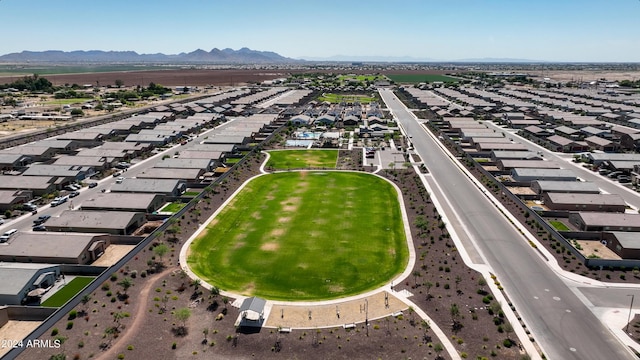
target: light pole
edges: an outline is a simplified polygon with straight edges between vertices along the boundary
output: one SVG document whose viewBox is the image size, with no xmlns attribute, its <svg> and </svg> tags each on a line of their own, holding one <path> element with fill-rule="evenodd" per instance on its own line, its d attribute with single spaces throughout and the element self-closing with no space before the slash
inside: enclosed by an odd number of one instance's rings
<svg viewBox="0 0 640 360">
<path fill-rule="evenodd" d="M 631 295 L 627 295 L 627 296 L 631 296 L 631 300 L 629 310 L 628 318 L 626 327 L 625 331 L 628 335 L 629 326 L 631 315 L 633 304 L 634 299 L 634 295 L 632 293 Z"/>
</svg>

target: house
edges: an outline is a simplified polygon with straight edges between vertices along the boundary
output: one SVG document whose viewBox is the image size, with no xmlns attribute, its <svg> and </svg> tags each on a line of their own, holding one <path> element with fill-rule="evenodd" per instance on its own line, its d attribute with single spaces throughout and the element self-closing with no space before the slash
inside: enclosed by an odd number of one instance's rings
<svg viewBox="0 0 640 360">
<path fill-rule="evenodd" d="M 46 264 L 30 264 L 8 263 L 0 263 L 0 302 L 0 306 L 7 305 L 23 305 L 26 301 L 30 292 L 37 289 L 48 289 L 54 285 L 56 280 L 60 274 L 60 268 L 58 265 Z"/>
<path fill-rule="evenodd" d="M 640 231 L 640 214 L 613 213 L 601 212 L 584 212 L 579 212 L 569 214 L 569 222 L 582 231 L 619 231 L 636 232 Z"/>
<path fill-rule="evenodd" d="M 583 140 L 589 145 L 590 149 L 592 149 L 607 152 L 614 152 L 618 149 L 618 145 L 610 140 L 601 137 L 595 136 L 589 136 Z M 640 135 L 639 138 L 640 140 Z"/>
<path fill-rule="evenodd" d="M 33 198 L 33 194 L 31 191 L 21 190 L 0 190 L 0 211 L 11 210 L 29 201 Z"/>
<path fill-rule="evenodd" d="M 492 150 L 491 153 L 491 159 L 494 163 L 500 160 L 541 160 L 542 158 L 538 153 L 530 151 L 520 151 L 498 150 Z"/>
<path fill-rule="evenodd" d="M 264 311 L 266 303 L 266 300 L 256 297 L 251 297 L 244 300 L 243 301 L 240 307 L 238 317 L 235 323 L 235 327 L 262 327 L 265 319 L 264 316 Z"/>
<path fill-rule="evenodd" d="M 509 171 L 512 169 L 518 168 L 522 169 L 526 168 L 547 169 L 560 169 L 559 165 L 552 161 L 540 160 L 518 160 L 504 159 L 500 159 L 495 163 L 499 169 L 503 171 Z"/>
<path fill-rule="evenodd" d="M 582 152 L 588 150 L 588 144 L 583 141 L 575 141 L 562 136 L 557 135 L 553 135 L 546 139 L 550 147 L 553 151 L 562 152 Z"/>
<path fill-rule="evenodd" d="M 148 193 L 142 194 L 118 193 L 110 192 L 108 193 L 101 193 L 96 195 L 90 199 L 84 200 L 81 205 L 81 210 L 108 211 L 117 211 L 136 212 L 153 213 L 162 207 L 165 203 L 165 196 L 160 194 L 154 194 Z"/>
<path fill-rule="evenodd" d="M 185 181 L 186 186 L 193 186 L 201 182 L 200 178 L 204 176 L 207 171 L 199 168 L 159 168 L 155 167 L 146 170 L 136 176 L 139 179 L 176 179 Z M 215 170 L 215 165 L 210 171 Z M 129 180 L 125 178 L 125 182 Z"/>
<path fill-rule="evenodd" d="M 347 115 L 343 120 L 344 127 L 345 126 L 357 126 L 360 120 L 357 116 L 353 115 Z M 374 123 L 380 124 L 383 122 L 376 122 Z M 371 122 L 368 123 L 371 124 Z"/>
<path fill-rule="evenodd" d="M 336 119 L 336 117 L 331 115 L 326 115 L 326 114 L 317 118 L 314 123 L 316 125 L 327 126 L 331 126 L 335 123 Z"/>
<path fill-rule="evenodd" d="M 600 190 L 596 184 L 591 182 L 579 181 L 538 180 L 535 180 L 531 182 L 530 188 L 537 194 L 541 194 L 549 192 L 558 193 L 566 193 L 589 194 L 599 194 Z"/>
<path fill-rule="evenodd" d="M 33 160 L 30 156 L 21 154 L 4 154 L 0 152 L 0 171 L 9 170 L 15 170 L 23 168 L 29 164 L 33 162 Z"/>
<path fill-rule="evenodd" d="M 76 233 L 33 232 L 20 232 L 15 234 L 11 241 L 5 246 L 0 247 L 0 261 L 7 262 L 29 263 L 34 262 L 43 263 L 74 264 L 79 265 L 90 264 L 102 255 L 111 242 L 110 236 L 102 234 Z"/>
<path fill-rule="evenodd" d="M 173 179 L 147 179 L 129 178 L 119 184 L 113 184 L 110 191 L 117 193 L 151 193 L 162 194 L 170 198 L 180 196 L 187 189 L 184 181 Z"/>
<path fill-rule="evenodd" d="M 34 161 L 42 162 L 49 160 L 56 155 L 57 151 L 51 147 L 45 146 L 35 146 L 32 144 L 27 144 L 20 146 L 1 150 L 0 154 L 17 154 L 21 155 L 28 156 Z"/>
<path fill-rule="evenodd" d="M 25 177 L 30 176 L 42 176 L 55 177 L 64 184 L 65 183 L 81 181 L 95 174 L 95 170 L 91 167 L 86 166 L 64 165 L 31 164 L 21 175 Z"/>
<path fill-rule="evenodd" d="M 631 150 L 638 151 L 640 150 L 640 133 L 634 133 L 630 134 L 622 134 L 620 137 L 620 143 L 623 148 L 627 150 Z"/>
<path fill-rule="evenodd" d="M 88 167 L 93 168 L 94 171 L 98 172 L 103 171 L 111 167 L 111 163 L 106 161 L 106 157 L 92 156 L 74 156 L 67 155 L 59 157 L 54 161 L 52 165 L 65 166 L 69 166 Z"/>
<path fill-rule="evenodd" d="M 555 134 L 561 136 L 565 138 L 576 139 L 579 137 L 580 131 L 566 126 L 559 126 L 553 129 Z"/>
<path fill-rule="evenodd" d="M 307 126 L 313 122 L 313 120 L 310 116 L 301 114 L 299 115 L 294 116 L 289 120 L 293 126 Z"/>
<path fill-rule="evenodd" d="M 60 216 L 50 218 L 46 224 L 46 230 L 54 232 L 75 232 L 98 233 L 104 233 L 120 235 L 130 235 L 146 221 L 144 213 L 135 212 L 113 211 L 92 211 L 76 210 L 74 211 L 69 210 L 63 211 Z"/>
<path fill-rule="evenodd" d="M 476 150 L 480 153 L 489 154 L 493 151 L 501 151 L 524 152 L 528 152 L 528 148 L 524 145 L 520 143 L 506 142 L 495 143 L 493 142 L 481 142 L 476 144 Z"/>
<path fill-rule="evenodd" d="M 216 166 L 216 160 L 204 158 L 205 159 L 199 158 L 194 159 L 192 158 L 168 158 L 163 160 L 156 163 L 154 167 L 155 168 L 186 169 L 201 169 L 205 171 L 212 171 Z"/>
<path fill-rule="evenodd" d="M 548 130 L 535 125 L 533 125 L 525 127 L 521 130 L 524 135 L 528 135 L 533 136 L 540 138 L 546 138 L 554 134 Z"/>
<path fill-rule="evenodd" d="M 20 176 L 0 175 L 0 190 L 6 190 L 15 191 L 16 189 L 21 190 L 27 190 L 32 192 L 34 196 L 40 196 L 54 192 L 58 185 L 63 186 L 60 184 L 56 184 L 55 179 L 50 176 Z"/>
<path fill-rule="evenodd" d="M 546 192 L 542 194 L 542 199 L 546 207 L 552 210 L 581 211 L 589 211 L 612 212 L 624 213 L 626 208 L 626 203 L 620 195 L 616 194 L 594 194 Z"/>
<path fill-rule="evenodd" d="M 515 168 L 511 170 L 511 176 L 515 181 L 520 182 L 530 183 L 533 181 L 545 180 L 566 181 L 577 181 L 577 176 L 571 170 L 565 169 L 559 169 L 521 168 Z"/>
<path fill-rule="evenodd" d="M 603 232 L 601 242 L 623 259 L 640 259 L 640 233 L 636 232 L 628 232 L 613 231 L 609 232 Z"/>
</svg>

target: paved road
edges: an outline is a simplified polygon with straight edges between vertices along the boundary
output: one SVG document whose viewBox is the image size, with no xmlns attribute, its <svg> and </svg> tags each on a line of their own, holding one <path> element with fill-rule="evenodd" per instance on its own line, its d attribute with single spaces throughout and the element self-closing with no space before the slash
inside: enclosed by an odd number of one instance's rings
<svg viewBox="0 0 640 360">
<path fill-rule="evenodd" d="M 420 155 L 451 206 L 458 214 L 446 214 L 451 219 L 458 217 L 459 223 L 454 221 L 457 233 L 465 233 L 476 245 L 488 264 L 493 270 L 522 317 L 549 359 L 634 359 L 632 355 L 599 321 L 571 290 L 544 262 L 513 227 L 464 175 L 438 146 L 433 138 L 429 136 L 391 91 L 380 90 L 382 98 L 412 139 L 416 152 Z"/>
</svg>

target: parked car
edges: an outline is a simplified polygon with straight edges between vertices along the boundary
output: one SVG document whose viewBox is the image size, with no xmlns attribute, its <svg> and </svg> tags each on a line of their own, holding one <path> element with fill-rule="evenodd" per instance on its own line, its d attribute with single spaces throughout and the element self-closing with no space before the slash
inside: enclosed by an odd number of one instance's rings
<svg viewBox="0 0 640 360">
<path fill-rule="evenodd" d="M 16 229 L 11 229 L 7 231 L 2 235 L 0 237 L 0 243 L 3 243 L 8 241 L 11 236 L 15 234 L 18 230 Z"/>
<path fill-rule="evenodd" d="M 607 176 L 607 177 L 612 178 L 616 178 L 620 175 L 622 175 L 622 172 L 618 171 L 616 171 L 609 173 Z"/>
<path fill-rule="evenodd" d="M 629 183 L 631 182 L 631 178 L 629 176 L 623 175 L 625 176 L 618 176 L 617 180 L 621 183 Z"/>
<path fill-rule="evenodd" d="M 49 215 L 42 215 L 37 218 L 37 219 L 33 221 L 35 226 L 42 224 L 48 220 L 51 216 Z"/>
<path fill-rule="evenodd" d="M 5 221 L 4 218 L 0 218 L 0 225 L 4 224 Z"/>
<path fill-rule="evenodd" d="M 63 196 L 65 197 L 58 197 L 56 198 L 52 201 L 51 206 L 54 207 L 62 204 L 68 201 L 68 196 Z"/>
<path fill-rule="evenodd" d="M 69 196 L 71 198 L 77 197 L 77 196 L 81 194 L 77 191 L 74 191 L 70 193 Z"/>
<path fill-rule="evenodd" d="M 46 227 L 43 225 L 37 225 L 32 228 L 33 231 L 46 231 Z"/>
<path fill-rule="evenodd" d="M 116 183 L 119 184 L 123 182 L 124 178 L 124 177 L 121 176 L 117 178 Z"/>
<path fill-rule="evenodd" d="M 114 175 L 111 176 L 115 177 L 118 177 L 122 175 L 122 172 L 119 171 L 112 174 Z"/>
<path fill-rule="evenodd" d="M 92 182 L 88 184 L 89 189 L 90 188 L 93 188 L 97 186 L 98 184 L 96 182 Z"/>
</svg>

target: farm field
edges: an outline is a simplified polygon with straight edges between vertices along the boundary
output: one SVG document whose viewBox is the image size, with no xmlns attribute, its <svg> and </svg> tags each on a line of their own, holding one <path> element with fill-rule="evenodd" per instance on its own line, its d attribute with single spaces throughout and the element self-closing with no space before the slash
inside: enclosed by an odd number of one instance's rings
<svg viewBox="0 0 640 360">
<path fill-rule="evenodd" d="M 408 249 L 396 191 L 388 182 L 370 174 L 346 172 L 287 172 L 261 176 L 251 181 L 208 226 L 205 233 L 191 244 L 187 261 L 192 271 L 205 281 L 227 291 L 279 300 L 314 300 L 344 297 L 377 288 L 405 269 L 408 259 Z M 364 219 L 376 219 L 372 223 Z"/>
<path fill-rule="evenodd" d="M 460 81 L 457 79 L 449 76 L 436 74 L 387 74 L 387 77 L 397 83 L 418 83 L 425 82 L 423 83 L 440 82 L 451 83 Z"/>
<path fill-rule="evenodd" d="M 63 305 L 70 299 L 82 290 L 86 286 L 93 281 L 93 277 L 75 277 L 65 285 L 65 286 L 43 302 L 40 306 L 49 307 L 59 307 Z"/>
<path fill-rule="evenodd" d="M 286 170 L 292 168 L 328 168 L 335 169 L 338 156 L 338 150 L 285 150 L 281 151 L 269 151 L 270 158 L 265 167 L 276 170 Z"/>
</svg>

